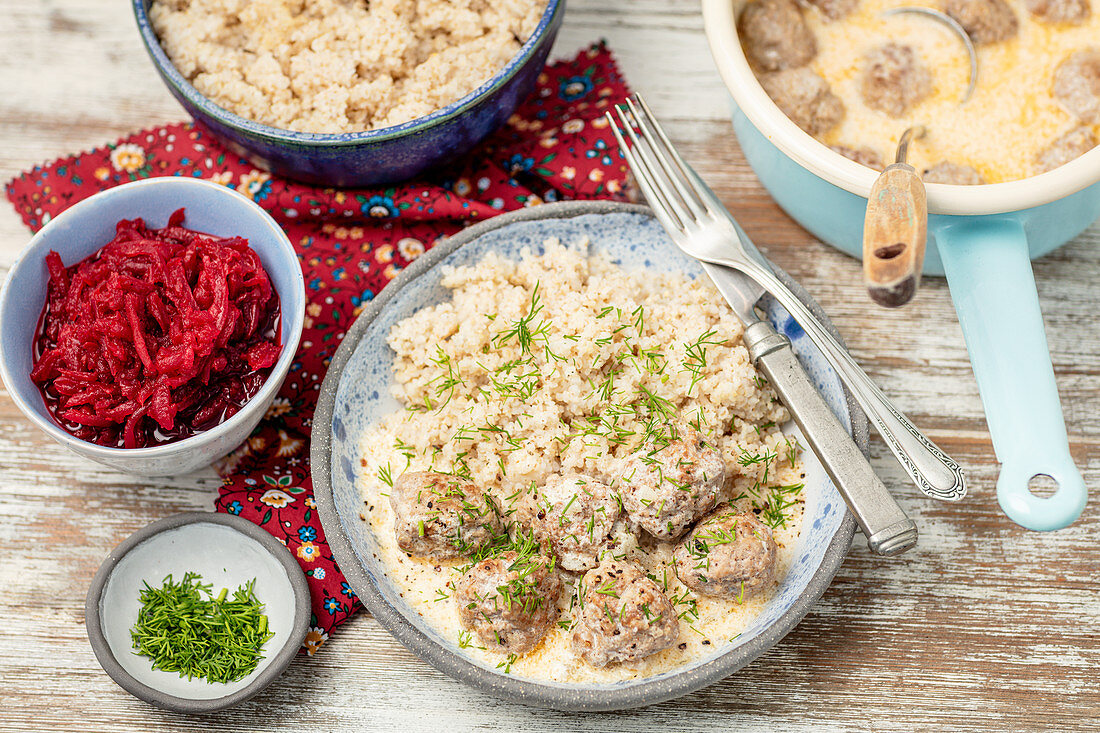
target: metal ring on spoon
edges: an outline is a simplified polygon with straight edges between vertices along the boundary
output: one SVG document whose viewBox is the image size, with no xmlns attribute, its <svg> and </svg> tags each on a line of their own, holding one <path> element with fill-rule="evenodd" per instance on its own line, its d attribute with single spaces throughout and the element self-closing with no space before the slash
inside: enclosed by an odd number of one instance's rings
<svg viewBox="0 0 1100 733">
<path fill-rule="evenodd" d="M 927 131 L 923 125 L 916 125 L 905 130 L 900 139 L 898 145 L 895 159 L 895 163 L 907 163 L 908 146 L 912 140 L 923 138 Z"/>
<path fill-rule="evenodd" d="M 960 102 L 964 104 L 970 99 L 976 87 L 978 76 L 978 59 L 976 50 L 970 37 L 964 28 L 956 20 L 942 12 L 925 7 L 915 6 L 903 6 L 883 11 L 880 15 L 884 17 L 905 14 L 919 14 L 933 19 L 953 30 L 962 42 L 968 54 L 970 65 L 969 84 Z"/>
<path fill-rule="evenodd" d="M 870 296 L 877 304 L 889 307 L 899 307 L 912 299 L 919 285 L 926 245 L 927 229 L 927 209 L 925 188 L 920 175 L 906 161 L 910 142 L 926 135 L 926 127 L 917 125 L 905 130 L 900 138 L 894 163 L 881 172 L 871 189 L 864 223 L 863 246 L 864 279 Z M 970 37 L 959 23 L 944 13 L 924 7 L 904 6 L 885 11 L 881 15 L 917 14 L 931 18 L 947 26 L 962 40 L 970 59 L 970 76 L 969 83 L 960 103 L 965 104 L 970 98 L 976 86 L 978 73 L 977 55 Z"/>
</svg>

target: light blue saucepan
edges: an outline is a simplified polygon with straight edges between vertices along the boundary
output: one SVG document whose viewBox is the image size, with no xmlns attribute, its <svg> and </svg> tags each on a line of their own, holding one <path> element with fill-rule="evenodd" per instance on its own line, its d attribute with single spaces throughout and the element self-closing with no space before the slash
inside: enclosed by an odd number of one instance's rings
<svg viewBox="0 0 1100 733">
<path fill-rule="evenodd" d="M 1070 525 L 1080 514 L 1088 497 L 1082 477 L 1072 459 L 1029 259 L 1050 252 L 1078 235 L 1100 216 L 1100 152 L 1099 148 L 1054 171 L 1024 180 L 985 186 L 928 185 L 929 234 L 924 273 L 946 276 L 971 359 L 996 454 L 1002 466 L 997 485 L 997 497 L 1005 514 L 1022 526 L 1036 530 L 1054 530 Z M 771 102 L 750 70 L 737 39 L 735 18 L 745 0 L 702 0 L 707 36 L 719 70 L 733 97 L 733 126 L 748 162 L 779 205 L 816 237 L 858 258 L 862 253 L 862 229 L 868 194 L 877 173 L 830 150 L 797 127 Z M 1055 494 L 1042 498 L 1030 492 L 1030 480 L 1045 474 L 1059 484 Z"/>
</svg>

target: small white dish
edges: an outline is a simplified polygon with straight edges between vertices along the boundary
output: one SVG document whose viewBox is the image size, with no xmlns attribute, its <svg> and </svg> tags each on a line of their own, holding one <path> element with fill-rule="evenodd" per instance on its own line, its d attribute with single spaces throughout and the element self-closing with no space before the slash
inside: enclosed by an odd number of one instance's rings
<svg viewBox="0 0 1100 733">
<path fill-rule="evenodd" d="M 108 675 L 125 690 L 151 704 L 173 711 L 195 713 L 216 711 L 247 700 L 275 680 L 293 660 L 307 632 L 310 615 L 310 596 L 305 576 L 287 548 L 258 526 L 234 515 L 196 512 L 175 515 L 151 524 L 133 534 L 111 552 L 96 573 L 86 600 L 86 627 L 94 653 Z M 232 683 L 217 683 L 180 677 L 177 673 L 153 670 L 151 660 L 133 652 L 130 631 L 136 622 L 140 608 L 139 595 L 146 582 L 156 589 L 170 573 L 178 583 L 188 571 L 200 574 L 203 583 L 211 583 L 215 594 L 225 587 L 231 592 L 255 578 L 254 592 L 268 618 L 268 628 L 274 635 L 264 644 L 264 657 L 252 673 Z"/>
</svg>

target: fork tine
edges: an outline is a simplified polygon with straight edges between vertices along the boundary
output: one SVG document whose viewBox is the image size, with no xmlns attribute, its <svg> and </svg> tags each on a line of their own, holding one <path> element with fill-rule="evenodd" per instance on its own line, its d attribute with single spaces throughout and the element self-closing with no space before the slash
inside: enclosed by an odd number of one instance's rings
<svg viewBox="0 0 1100 733">
<path fill-rule="evenodd" d="M 641 159 L 627 144 L 618 126 L 618 122 L 610 111 L 603 113 L 609 123 L 619 147 L 629 166 L 642 193 L 646 198 L 661 224 L 669 232 L 684 230 L 683 224 L 680 220 L 675 218 L 671 209 L 655 183 L 649 168 Z"/>
<path fill-rule="evenodd" d="M 635 158 L 641 160 L 648 170 L 652 184 L 659 194 L 667 210 L 681 222 L 681 228 L 686 228 L 689 222 L 693 221 L 695 217 L 679 197 L 677 191 L 669 183 L 660 163 L 652 153 L 651 146 L 645 138 L 640 138 L 636 132 L 634 126 L 622 105 L 616 105 L 615 110 L 622 122 L 623 130 L 632 142 L 632 149 L 635 154 Z"/>
<path fill-rule="evenodd" d="M 653 134 L 646 134 L 643 130 L 643 141 L 650 143 L 651 148 L 655 147 L 652 138 L 657 136 L 663 143 L 662 147 L 675 162 L 691 188 L 702 202 L 706 209 L 706 213 L 711 220 L 728 221 L 732 223 L 735 236 L 747 254 L 765 267 L 770 267 L 765 257 L 756 246 L 744 233 L 721 201 L 695 171 L 682 157 L 671 143 L 643 98 L 637 93 L 633 97 L 642 110 L 634 114 L 637 120 L 646 119 Z M 700 222 L 704 227 L 706 222 Z"/>
<path fill-rule="evenodd" d="M 687 185 L 694 194 L 694 200 L 698 202 L 705 212 L 712 216 L 721 216 L 725 209 L 722 204 L 689 164 L 685 161 L 671 142 L 644 99 L 640 94 L 635 94 L 627 101 L 635 118 L 643 131 L 650 130 L 649 137 L 656 139 L 660 144 L 654 144 L 654 148 L 662 153 L 666 167 L 676 169 L 677 175 L 669 175 L 676 183 L 682 182 Z"/>
<path fill-rule="evenodd" d="M 641 159 L 648 170 L 652 182 L 666 200 L 674 202 L 681 219 L 698 223 L 698 218 L 693 208 L 688 206 L 670 180 L 665 170 L 656 156 L 652 139 L 643 133 L 632 135 L 634 143 L 633 148 L 636 158 Z"/>
<path fill-rule="evenodd" d="M 686 163 L 673 157 L 675 151 L 664 132 L 647 107 L 643 113 L 635 103 L 634 99 L 628 98 L 626 103 L 640 132 L 640 138 L 646 141 L 651 155 L 668 186 L 675 190 L 695 219 L 705 218 L 708 213 L 706 205 L 690 176 L 685 170 Z M 640 96 L 634 95 L 640 101 Z"/>
<path fill-rule="evenodd" d="M 687 213 L 677 200 L 674 207 L 666 182 L 654 172 L 656 168 L 651 150 L 647 139 L 635 137 L 632 147 L 632 152 L 637 165 L 643 168 L 647 181 L 647 185 L 652 189 L 653 193 L 646 193 L 647 199 L 655 209 L 665 210 L 671 217 L 675 217 L 678 224 L 677 228 L 686 230 L 687 220 L 683 218 Z"/>
</svg>

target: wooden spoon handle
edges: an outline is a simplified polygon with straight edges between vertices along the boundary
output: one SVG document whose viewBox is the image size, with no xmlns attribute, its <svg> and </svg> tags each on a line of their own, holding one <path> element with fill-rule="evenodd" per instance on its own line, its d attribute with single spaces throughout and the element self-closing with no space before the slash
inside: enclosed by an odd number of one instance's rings
<svg viewBox="0 0 1100 733">
<path fill-rule="evenodd" d="M 913 297 L 919 283 L 925 251 L 927 230 L 927 205 L 924 184 L 913 167 L 904 163 L 895 163 L 884 170 L 873 185 L 868 201 L 863 236 L 863 270 L 869 294 L 876 303 L 888 307 L 897 307 L 905 304 Z"/>
</svg>

